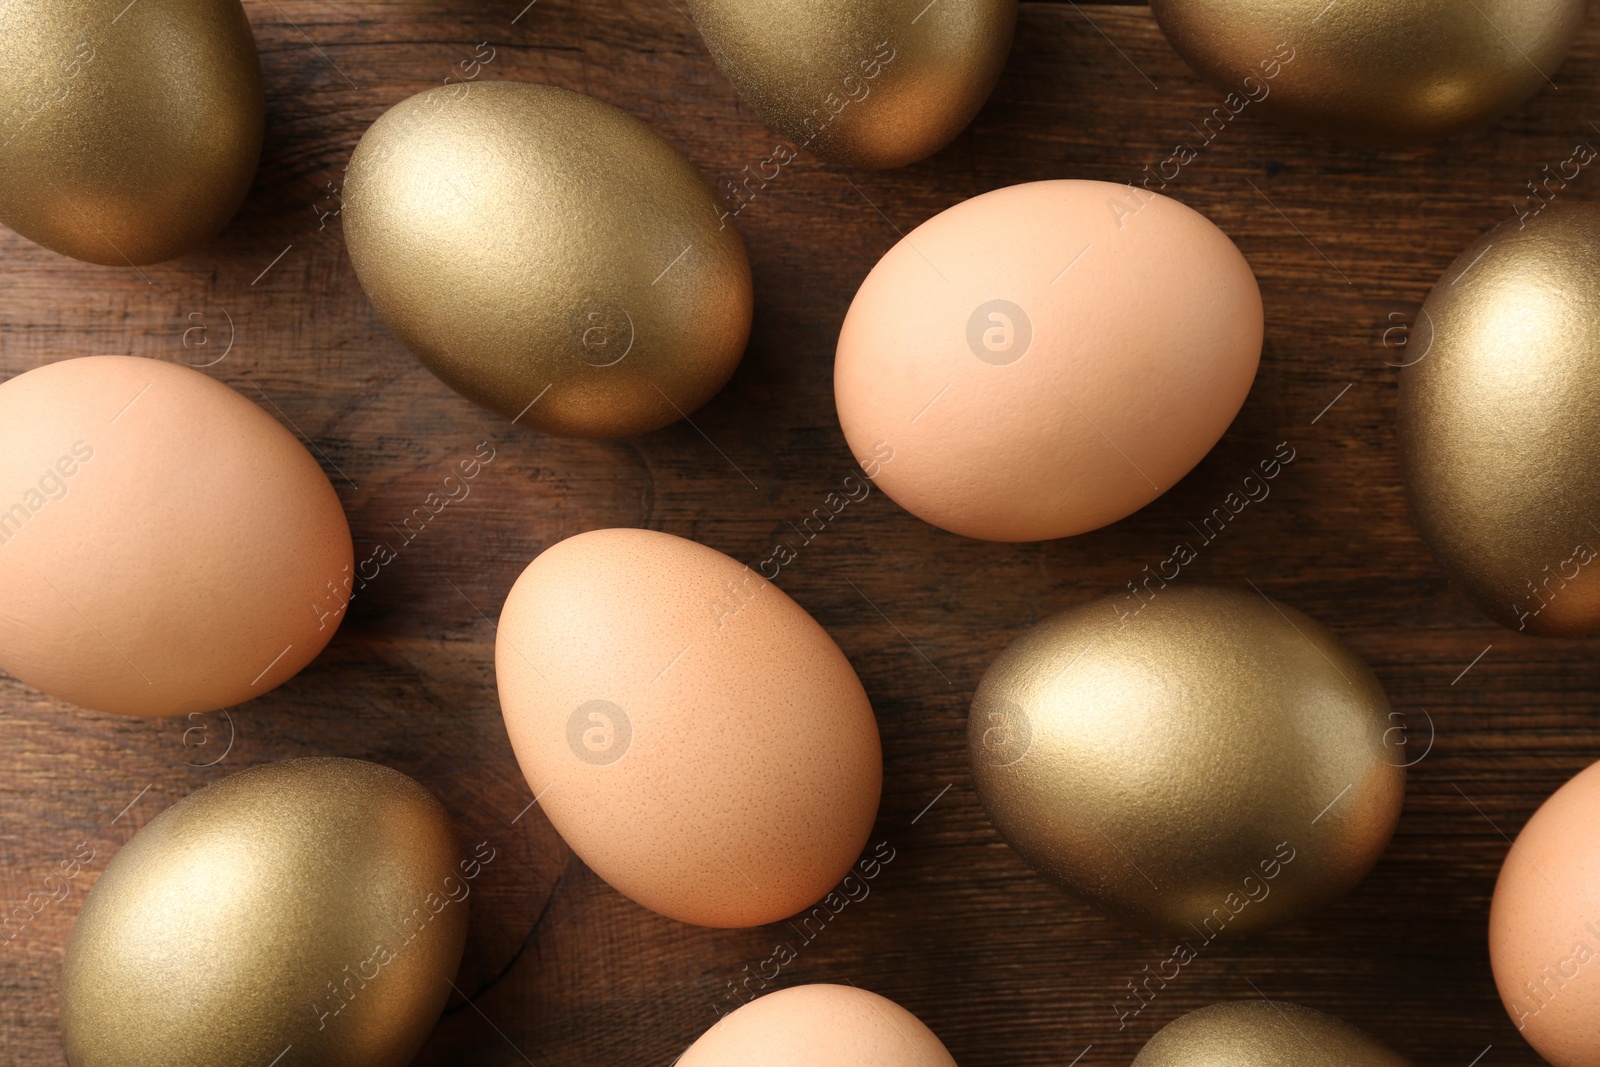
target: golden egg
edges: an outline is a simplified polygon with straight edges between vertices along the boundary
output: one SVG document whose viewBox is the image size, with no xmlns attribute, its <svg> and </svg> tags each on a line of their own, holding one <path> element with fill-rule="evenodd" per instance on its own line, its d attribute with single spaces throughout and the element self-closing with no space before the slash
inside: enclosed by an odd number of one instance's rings
<svg viewBox="0 0 1600 1067">
<path fill-rule="evenodd" d="M 1576 636 L 1600 631 L 1600 528 L 1600 306 L 1600 206 L 1558 201 L 1533 215 L 1509 220 L 1467 248 L 1448 269 L 1424 303 L 1405 351 L 1399 398 L 1399 438 L 1406 486 L 1420 533 L 1442 567 L 1484 614 L 1514 631 L 1551 636 Z"/>
<path fill-rule="evenodd" d="M 464 947 L 471 889 L 494 853 L 489 843 L 463 851 L 443 807 L 424 787 L 398 771 L 355 759 L 317 758 L 261 765 L 206 787 L 174 805 L 145 827 L 115 856 L 88 896 L 71 934 L 62 975 L 60 1010 L 66 1054 L 73 1067 L 215 1067 L 220 1064 L 337 1067 L 400 1067 L 415 1056 L 448 998 Z"/>
<path fill-rule="evenodd" d="M 260 66 L 249 24 L 238 0 L 62 0 L 0 5 L 0 222 L 47 248 L 90 262 L 117 266 L 158 262 L 191 251 L 213 238 L 237 211 L 253 180 L 262 144 L 264 109 Z"/>
<path fill-rule="evenodd" d="M 996 828 L 1028 863 L 1071 892 L 1131 924 L 1182 936 L 1193 951 L 1218 938 L 1251 933 L 1292 921 L 1347 891 L 1364 876 L 1387 845 L 1399 815 L 1404 789 L 1404 746 L 1381 687 L 1364 663 L 1330 632 L 1301 613 L 1247 589 L 1147 585 L 1140 598 L 1089 601 L 1043 621 L 1009 645 L 987 671 L 974 698 L 969 725 L 969 750 L 975 787 Z"/>
<path fill-rule="evenodd" d="M 679 419 L 710 399 L 733 374 L 748 339 L 753 303 L 749 265 L 742 239 L 711 188 L 685 157 L 643 123 L 599 100 L 552 86 L 473 81 L 429 90 L 392 107 L 364 134 L 349 163 L 343 210 L 345 240 L 362 285 L 387 325 L 426 367 L 463 396 L 518 423 L 566 437 L 619 437 L 647 432 Z"/>
<path fill-rule="evenodd" d="M 963 0 L 957 3 L 922 0 L 813 0 L 799 4 L 784 0 L 688 0 L 688 8 L 721 70 L 762 118 L 791 141 L 826 161 L 876 169 L 898 167 L 923 159 L 948 144 L 969 124 L 992 92 L 1009 54 L 1018 8 L 1017 0 Z"/>
<path fill-rule="evenodd" d="M 1151 8 L 1172 46 L 1194 70 L 1228 95 L 1202 124 L 1200 136 L 1207 143 L 1243 113 L 1256 112 L 1315 133 L 1354 140 L 1404 144 L 1423 142 L 1482 127 L 1549 85 L 1578 33 L 1586 11 L 1586 0 L 1152 0 Z"/>
<path fill-rule="evenodd" d="M 1132 1063 L 1134 1067 L 1305 1067 L 1309 1064 L 1326 1064 L 1341 1067 L 1409 1067 L 1408 1061 L 1377 1040 L 1333 1016 L 1288 1003 L 1261 999 L 1214 1004 L 1180 1017 L 1159 1031 L 1144 1047 Z"/>
</svg>

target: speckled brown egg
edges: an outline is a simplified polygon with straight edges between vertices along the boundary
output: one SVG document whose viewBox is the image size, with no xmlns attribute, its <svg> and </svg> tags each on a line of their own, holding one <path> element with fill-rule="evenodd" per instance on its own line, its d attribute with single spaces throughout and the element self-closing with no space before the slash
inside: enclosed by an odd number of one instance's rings
<svg viewBox="0 0 1600 1067">
<path fill-rule="evenodd" d="M 0 668 L 30 685 L 85 708 L 135 715 L 169 715 L 236 705 L 268 691 L 295 675 L 323 649 L 343 617 L 352 560 L 351 536 L 338 497 L 317 463 L 292 433 L 244 396 L 195 369 L 144 358 L 99 355 L 45 365 L 0 384 Z"/>
<path fill-rule="evenodd" d="M 654 530 L 603 529 L 570 538 L 543 551 L 516 581 L 502 611 L 496 653 L 499 692 L 510 741 L 535 796 L 557 830 L 585 862 L 620 892 L 649 908 L 684 922 L 740 928 L 778 920 L 820 900 L 847 873 L 867 841 L 879 800 L 882 772 L 880 742 L 869 700 L 843 652 L 805 610 L 754 570 L 705 545 Z"/>
<path fill-rule="evenodd" d="M 938 1037 L 915 1015 L 887 998 L 851 985 L 811 984 L 782 989 L 753 1000 L 724 1017 L 697 1040 L 678 1061 L 678 1067 L 817 1067 L 953 1067 L 956 1063 Z"/>
</svg>

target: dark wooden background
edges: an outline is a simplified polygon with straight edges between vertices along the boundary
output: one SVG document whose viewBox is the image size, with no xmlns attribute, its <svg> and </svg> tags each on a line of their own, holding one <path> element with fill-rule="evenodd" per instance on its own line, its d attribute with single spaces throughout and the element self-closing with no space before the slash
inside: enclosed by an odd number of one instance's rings
<svg viewBox="0 0 1600 1067">
<path fill-rule="evenodd" d="M 1260 376 L 1238 423 L 1194 474 L 1138 515 L 1086 537 L 1017 547 L 967 541 L 923 525 L 880 494 L 849 507 L 779 580 L 837 638 L 871 693 L 885 744 L 885 789 L 876 836 L 898 852 L 862 902 L 850 906 L 783 972 L 782 983 L 849 980 L 897 1000 L 929 1023 L 964 1067 L 1124 1065 L 1166 1021 L 1214 1000 L 1269 995 L 1342 1015 L 1424 1065 L 1500 1067 L 1537 1062 L 1499 1006 L 1486 960 L 1486 907 L 1508 840 L 1549 792 L 1600 754 L 1598 643 L 1524 638 L 1492 626 L 1444 582 L 1418 540 L 1404 504 L 1395 455 L 1396 333 L 1458 250 L 1511 213 L 1529 181 L 1597 133 L 1600 29 L 1593 21 L 1550 89 L 1484 134 L 1406 151 L 1341 147 L 1272 126 L 1246 111 L 1168 189 L 1231 234 L 1259 275 L 1269 323 Z M 499 855 L 476 885 L 462 986 L 419 1063 L 665 1066 L 716 1018 L 712 1005 L 783 933 L 689 928 L 631 905 L 581 865 L 533 808 L 506 739 L 495 695 L 491 622 L 517 573 L 545 546 L 587 528 L 635 524 L 687 535 L 754 564 L 851 469 L 831 400 L 832 343 L 857 284 L 898 235 L 955 202 L 1001 185 L 1063 176 L 1125 181 L 1166 156 L 1220 100 L 1170 51 L 1145 7 L 1025 2 L 1011 61 L 994 97 L 966 134 L 934 159 L 895 173 L 854 173 L 806 158 L 786 169 L 741 215 L 758 287 L 753 343 L 734 381 L 693 419 L 728 460 L 687 424 L 615 443 L 562 441 L 511 428 L 448 392 L 387 335 L 356 284 L 333 212 L 343 168 L 359 135 L 387 106 L 443 80 L 486 41 L 495 55 L 479 76 L 551 82 L 590 93 L 650 122 L 717 181 L 767 157 L 776 138 L 734 97 L 684 14 L 660 0 L 247 0 L 268 84 L 267 145 L 257 183 L 240 217 L 205 251 L 140 271 L 86 266 L 0 233 L 0 376 L 66 357 L 118 352 L 194 363 L 255 395 L 315 446 L 349 513 L 360 557 L 482 440 L 498 449 L 495 461 L 360 597 L 325 655 L 277 691 L 224 719 L 137 721 L 77 711 L 0 676 L 0 906 L 9 911 L 85 840 L 96 854 L 71 891 L 0 949 L 0 1061 L 60 1064 L 56 980 L 71 923 L 96 875 L 137 828 L 196 787 L 258 762 L 325 753 L 373 759 L 412 774 L 445 800 L 468 841 L 490 840 Z M 1404 817 L 1389 852 L 1355 893 L 1303 923 L 1247 942 L 1210 948 L 1125 1029 L 1113 1009 L 1127 982 L 1168 956 L 1170 941 L 1123 930 L 1038 879 L 995 835 L 971 789 L 964 748 L 967 705 L 985 666 L 1006 643 L 1050 611 L 1114 591 L 1154 563 L 1282 440 L 1300 457 L 1185 573 L 1187 581 L 1249 581 L 1327 623 L 1367 658 L 1431 752 L 1412 772 Z M 1595 197 L 1600 174 L 1584 173 L 1562 196 Z"/>
</svg>

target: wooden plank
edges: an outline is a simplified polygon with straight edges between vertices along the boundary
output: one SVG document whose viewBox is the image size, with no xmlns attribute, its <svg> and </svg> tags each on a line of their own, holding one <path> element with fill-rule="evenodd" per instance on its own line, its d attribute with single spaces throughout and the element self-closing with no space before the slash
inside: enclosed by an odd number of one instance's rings
<svg viewBox="0 0 1600 1067">
<path fill-rule="evenodd" d="M 1524 183 L 1595 135 L 1585 108 L 1600 87 L 1600 31 L 1592 25 L 1550 90 L 1483 135 L 1405 151 L 1337 147 L 1240 116 L 1168 188 L 1233 235 L 1260 276 L 1269 322 L 1261 378 L 1235 428 L 1191 477 L 1141 513 L 1103 532 L 1036 546 L 979 545 L 928 528 L 877 494 L 847 510 L 779 579 L 841 642 L 874 699 L 886 747 L 886 788 L 877 834 L 897 851 L 869 897 L 845 911 L 781 973 L 780 983 L 850 980 L 899 1000 L 935 1027 L 964 1067 L 1124 1064 L 1161 1024 L 1213 1000 L 1269 994 L 1340 1014 L 1420 1061 L 1466 1065 L 1492 1043 L 1485 1067 L 1537 1063 L 1499 1007 L 1486 964 L 1486 906 L 1507 840 L 1548 792 L 1600 754 L 1600 661 L 1591 642 L 1538 641 L 1495 629 L 1444 582 L 1416 538 L 1399 485 L 1393 435 L 1396 354 L 1385 346 L 1459 248 L 1510 213 Z M 639 524 L 694 537 L 751 563 L 763 559 L 851 468 L 831 404 L 831 345 L 856 285 L 898 234 L 953 203 L 999 185 L 1054 177 L 1131 180 L 1186 140 L 1220 98 L 1185 69 L 1142 7 L 1028 2 L 1005 80 L 969 132 L 935 159 L 898 173 L 856 174 L 805 159 L 784 170 L 741 215 L 759 289 L 754 341 L 735 380 L 688 424 L 620 443 L 560 441 L 513 429 L 456 397 L 419 367 L 379 325 L 348 266 L 334 212 L 342 167 L 361 131 L 390 104 L 441 81 L 483 41 L 496 50 L 482 77 L 552 82 L 595 94 L 651 122 L 716 179 L 764 159 L 775 139 L 730 92 L 685 17 L 669 3 L 248 0 L 270 92 L 265 160 L 245 211 L 209 249 L 141 272 L 81 265 L 0 234 L 0 376 L 73 355 L 120 352 L 201 363 L 234 344 L 208 372 L 257 396 L 318 447 L 362 546 L 372 546 L 480 441 L 497 450 L 471 497 L 433 522 L 361 596 L 328 653 L 288 686 L 236 712 L 234 745 L 221 759 L 227 723 L 141 722 L 75 711 L 0 678 L 0 902 L 20 901 L 85 840 L 96 852 L 84 876 L 0 950 L 0 1045 L 16 1065 L 61 1063 L 54 984 L 70 923 L 95 875 L 136 828 L 195 787 L 256 762 L 320 753 L 373 758 L 416 776 L 444 799 L 469 839 L 492 841 L 500 856 L 479 883 L 461 989 L 420 1063 L 667 1063 L 716 1018 L 715 1005 L 786 933 L 780 928 L 725 932 L 686 928 L 630 905 L 579 864 L 533 808 L 505 742 L 494 691 L 491 623 L 518 571 L 544 546 L 587 527 Z M 970 787 L 963 749 L 967 702 L 993 654 L 1041 616 L 1135 579 L 1282 440 L 1298 449 L 1295 464 L 1185 571 L 1187 581 L 1250 581 L 1329 624 L 1372 662 L 1398 707 L 1438 728 L 1432 752 L 1416 769 L 1396 843 L 1363 886 L 1307 923 L 1245 943 L 1211 948 L 1120 1030 L 1118 998 L 1172 947 L 1102 919 L 1035 877 L 993 833 Z"/>
</svg>

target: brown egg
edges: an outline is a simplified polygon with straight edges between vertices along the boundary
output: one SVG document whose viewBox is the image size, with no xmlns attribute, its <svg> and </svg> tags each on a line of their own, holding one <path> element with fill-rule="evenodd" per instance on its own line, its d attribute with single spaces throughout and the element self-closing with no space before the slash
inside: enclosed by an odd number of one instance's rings
<svg viewBox="0 0 1600 1067">
<path fill-rule="evenodd" d="M 1295 921 L 1349 890 L 1366 875 L 1388 844 L 1400 814 L 1407 762 L 1388 700 L 1369 668 L 1336 635 L 1301 613 L 1247 588 L 1150 585 L 1134 611 L 1123 597 L 1088 601 L 1044 620 L 1009 645 L 987 670 L 973 700 L 968 742 L 974 785 L 997 830 L 1025 860 L 1066 889 L 1132 925 L 1172 933 L 1193 953 L 1214 940 L 1247 935 Z"/>
<path fill-rule="evenodd" d="M 264 109 L 260 64 L 246 13 L 235 0 L 53 0 L 0 5 L 0 222 L 45 247 L 89 262 L 118 266 L 158 262 L 192 250 L 214 237 L 238 210 L 252 183 L 262 146 Z"/>
<path fill-rule="evenodd" d="M 1107 182 L 1064 180 L 1009 186 L 963 202 L 922 224 L 885 254 L 860 286 L 841 328 L 833 376 L 840 425 L 854 454 L 888 496 L 924 521 L 964 536 L 993 541 L 1032 541 L 1075 535 L 1118 521 L 1167 491 L 1205 456 L 1231 423 L 1255 380 L 1263 336 L 1263 306 L 1252 270 L 1232 241 L 1203 215 L 1170 198 Z"/>
<path fill-rule="evenodd" d="M 499 691 L 509 737 L 528 782 L 557 831 L 595 872 L 635 902 L 682 921 L 722 928 L 778 921 L 819 900 L 847 873 L 864 847 L 876 814 L 882 777 L 880 742 L 870 704 L 850 664 L 826 632 L 794 601 L 751 569 L 704 545 L 657 531 L 608 528 L 574 536 L 544 551 L 521 575 L 504 604 L 495 651 Z"/>
<path fill-rule="evenodd" d="M 725 1016 L 701 1036 L 677 1062 L 677 1067 L 840 1067 L 955 1067 L 955 1061 L 937 1036 L 918 1017 L 887 998 L 851 985 L 811 984 L 787 988 L 759 997 Z"/>
<path fill-rule="evenodd" d="M 338 497 L 317 463 L 291 433 L 245 397 L 197 370 L 152 359 L 100 355 L 56 362 L 0 384 L 0 667 L 28 684 L 82 707 L 133 715 L 166 715 L 231 706 L 260 695 L 292 677 L 324 648 L 343 616 L 352 561 L 351 537 Z"/>
<path fill-rule="evenodd" d="M 448 998 L 464 947 L 472 881 L 495 856 L 488 842 L 464 851 L 441 804 L 420 784 L 398 771 L 358 759 L 316 758 L 266 764 L 232 775 L 179 801 L 132 837 L 97 880 L 73 928 L 61 976 L 61 1021 L 68 1061 L 75 1067 L 401 1067 L 414 1057 Z"/>
<path fill-rule="evenodd" d="M 1600 764 L 1592 764 L 1560 788 L 1534 813 L 1509 850 L 1495 889 L 1489 920 L 1489 947 L 1495 981 L 1505 1007 L 1522 1036 L 1554 1067 L 1596 1067 L 1600 1060 L 1600 898 Z"/>
<path fill-rule="evenodd" d="M 1335 1017 L 1289 1003 L 1262 999 L 1214 1004 L 1182 1016 L 1159 1031 L 1136 1056 L 1132 1067 L 1303 1067 L 1321 1065 L 1344 1067 L 1409 1067 L 1408 1061 L 1366 1034 Z"/>
</svg>

